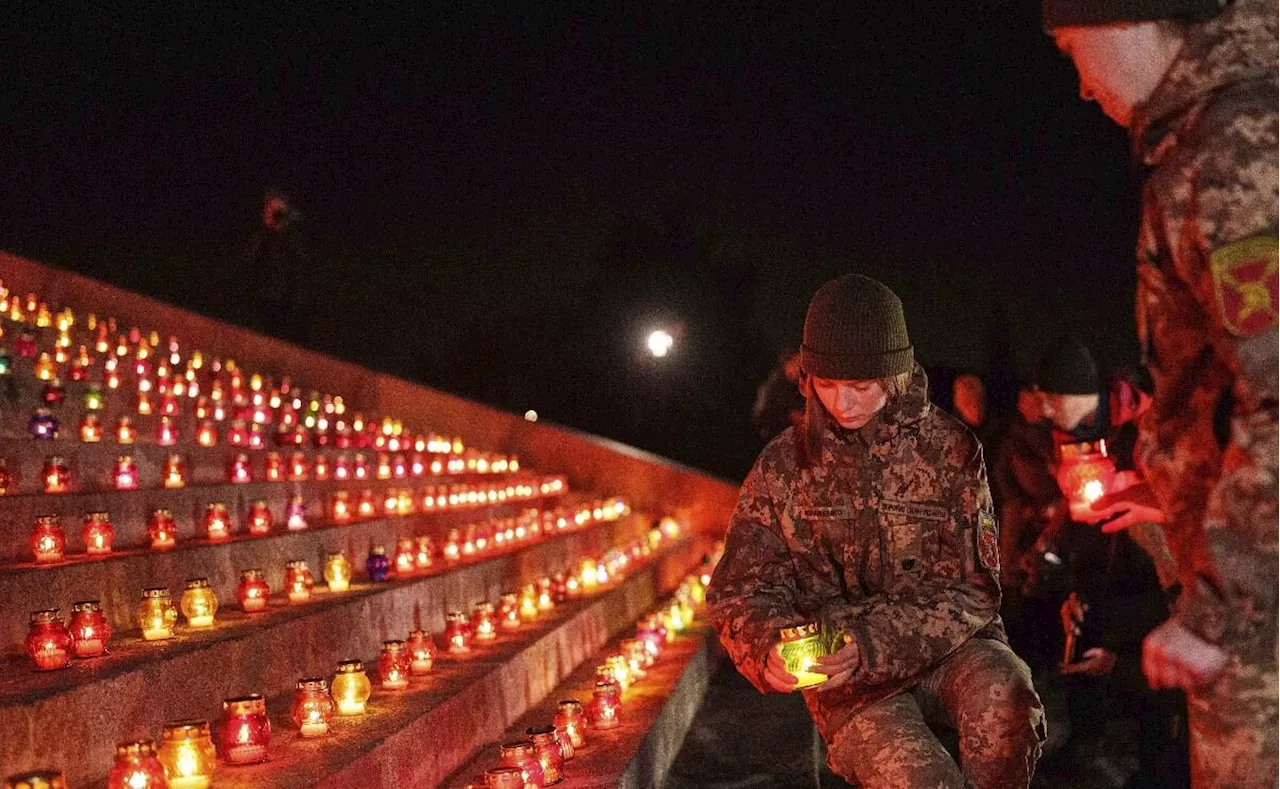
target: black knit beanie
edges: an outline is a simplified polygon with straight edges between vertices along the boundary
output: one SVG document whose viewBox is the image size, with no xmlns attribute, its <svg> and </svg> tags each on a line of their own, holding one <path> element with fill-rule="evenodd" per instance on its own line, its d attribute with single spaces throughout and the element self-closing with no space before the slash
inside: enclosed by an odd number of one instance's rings
<svg viewBox="0 0 1280 789">
<path fill-rule="evenodd" d="M 1037 368 L 1035 382 L 1040 390 L 1048 394 L 1098 394 L 1100 390 L 1098 369 L 1090 351 L 1078 337 L 1064 335 L 1051 345 Z"/>
<path fill-rule="evenodd" d="M 1230 0 L 1042 0 L 1042 17 L 1044 29 L 1049 31 L 1062 27 L 1103 25 L 1116 23 L 1161 20 L 1192 22 L 1204 21 L 1216 15 L 1225 8 Z"/>
<path fill-rule="evenodd" d="M 846 380 L 868 380 L 889 377 L 910 372 L 914 366 L 913 348 L 908 337 L 901 301 L 888 287 L 876 280 L 855 274 L 850 274 L 828 282 L 818 289 L 809 304 L 804 327 L 801 355 L 802 367 L 808 374 L 823 378 Z"/>
</svg>

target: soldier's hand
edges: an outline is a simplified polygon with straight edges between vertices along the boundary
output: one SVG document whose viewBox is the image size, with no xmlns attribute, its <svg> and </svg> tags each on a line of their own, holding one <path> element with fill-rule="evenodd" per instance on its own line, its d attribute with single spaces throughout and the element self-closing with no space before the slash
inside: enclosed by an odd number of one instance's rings
<svg viewBox="0 0 1280 789">
<path fill-rule="evenodd" d="M 765 667 L 765 679 L 769 686 L 778 692 L 789 693 L 795 690 L 798 681 L 796 677 L 790 674 L 780 653 L 780 644 L 775 644 L 768 654 Z"/>
<path fill-rule="evenodd" d="M 1112 484 L 1112 492 L 1102 497 L 1091 506 L 1091 522 L 1107 521 L 1100 526 L 1103 533 L 1115 533 L 1142 522 L 1161 523 L 1165 522 L 1165 515 L 1154 495 L 1152 488 L 1133 471 L 1123 471 L 1116 474 Z"/>
<path fill-rule="evenodd" d="M 1082 661 L 1075 663 L 1064 663 L 1060 667 L 1062 674 L 1086 674 L 1101 677 L 1109 676 L 1114 669 L 1117 657 L 1114 653 L 1102 648 L 1095 648 L 1087 650 L 1084 654 Z"/>
<path fill-rule="evenodd" d="M 861 663 L 861 655 L 856 641 L 849 638 L 846 644 L 835 653 L 818 658 L 812 670 L 828 675 L 829 679 L 821 687 L 825 689 L 835 687 L 847 683 Z"/>
<path fill-rule="evenodd" d="M 1143 642 L 1143 670 L 1152 689 L 1173 688 L 1191 690 L 1211 683 L 1219 677 L 1227 665 L 1229 657 L 1226 652 L 1214 645 L 1201 639 L 1176 621 L 1169 620 L 1151 632 Z"/>
</svg>

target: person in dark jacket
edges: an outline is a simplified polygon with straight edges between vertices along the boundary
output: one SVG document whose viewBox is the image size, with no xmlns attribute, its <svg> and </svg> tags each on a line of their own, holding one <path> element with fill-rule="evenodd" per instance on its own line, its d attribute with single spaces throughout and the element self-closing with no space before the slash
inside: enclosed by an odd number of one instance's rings
<svg viewBox="0 0 1280 789">
<path fill-rule="evenodd" d="M 767 443 L 789 427 L 799 424 L 803 416 L 805 399 L 799 389 L 800 367 L 800 351 L 792 346 L 779 353 L 777 365 L 758 389 L 752 412 L 752 420 L 760 437 Z"/>
<path fill-rule="evenodd" d="M 1152 690 L 1141 673 L 1141 640 L 1168 618 L 1170 591 L 1163 588 L 1157 565 L 1163 567 L 1166 584 L 1175 585 L 1172 559 L 1158 539 L 1149 546 L 1140 546 L 1133 537 L 1142 530 L 1104 533 L 1099 526 L 1066 518 L 1060 538 L 1070 594 L 1061 611 L 1066 644 L 1061 670 L 1066 674 L 1071 735 L 1063 751 L 1050 760 L 1049 768 L 1075 765 L 1082 748 L 1101 735 L 1108 717 L 1108 696 L 1137 712 L 1140 728 L 1139 767 L 1134 784 L 1173 789 L 1189 784 L 1184 702 L 1179 692 Z M 1037 370 L 1037 384 L 1043 395 L 1043 413 L 1052 425 L 1060 459 L 1084 444 L 1092 449 L 1102 442 L 1118 470 L 1132 469 L 1136 422 L 1150 402 L 1148 397 L 1120 378 L 1103 388 L 1091 353 L 1078 339 L 1067 337 L 1055 343 Z M 1159 537 L 1159 527 L 1153 524 L 1145 532 Z"/>
</svg>

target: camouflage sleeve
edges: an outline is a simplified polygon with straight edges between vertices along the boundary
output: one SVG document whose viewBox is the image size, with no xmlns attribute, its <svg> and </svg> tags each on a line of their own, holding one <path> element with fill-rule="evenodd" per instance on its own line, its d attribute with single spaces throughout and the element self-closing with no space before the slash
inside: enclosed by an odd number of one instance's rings
<svg viewBox="0 0 1280 789">
<path fill-rule="evenodd" d="M 1277 608 L 1277 312 L 1280 302 L 1277 292 L 1277 124 L 1273 83 L 1265 96 L 1265 107 L 1248 103 L 1210 111 L 1208 125 L 1212 130 L 1194 158 L 1195 189 L 1180 193 L 1152 195 L 1164 208 L 1167 227 L 1182 241 L 1172 274 L 1197 299 L 1218 364 L 1229 371 L 1235 404 L 1231 440 L 1221 460 L 1221 473 L 1202 510 L 1204 521 L 1181 524 L 1172 512 L 1170 522 L 1193 530 L 1197 549 L 1177 611 L 1178 620 L 1202 637 L 1274 657 Z M 1193 466 L 1196 452 L 1175 455 L 1174 461 L 1189 457 Z M 1212 419 L 1210 411 L 1201 416 L 1202 423 Z"/>
<path fill-rule="evenodd" d="M 880 595 L 855 603 L 833 602 L 824 612 L 824 621 L 855 639 L 862 659 L 853 679 L 856 684 L 871 685 L 911 678 L 954 651 L 997 616 L 1000 604 L 998 537 L 981 449 L 975 446 L 969 458 L 949 470 L 954 480 L 949 492 L 951 521 L 938 530 L 940 544 L 939 559 L 928 576 L 910 592 L 898 595 Z"/>
<path fill-rule="evenodd" d="M 744 482 L 726 535 L 725 548 L 707 590 L 708 615 L 723 645 L 741 674 L 763 693 L 773 691 L 764 679 L 765 663 L 769 652 L 778 640 L 780 628 L 795 624 L 802 619 L 796 608 L 796 587 L 792 560 L 781 533 L 776 504 L 761 464 L 759 460 Z"/>
</svg>

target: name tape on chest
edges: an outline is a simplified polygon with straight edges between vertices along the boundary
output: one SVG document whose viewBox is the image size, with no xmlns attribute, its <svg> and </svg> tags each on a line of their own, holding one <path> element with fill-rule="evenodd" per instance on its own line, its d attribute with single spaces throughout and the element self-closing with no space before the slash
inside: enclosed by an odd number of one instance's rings
<svg viewBox="0 0 1280 789">
<path fill-rule="evenodd" d="M 931 521 L 944 521 L 948 519 L 949 513 L 948 509 L 940 505 L 934 505 L 915 502 L 906 502 L 887 499 L 883 499 L 878 507 L 883 514 L 901 516 Z"/>
<path fill-rule="evenodd" d="M 794 518 L 811 521 L 818 520 L 851 519 L 855 516 L 855 508 L 848 506 L 808 506 L 798 505 L 793 508 Z"/>
</svg>

